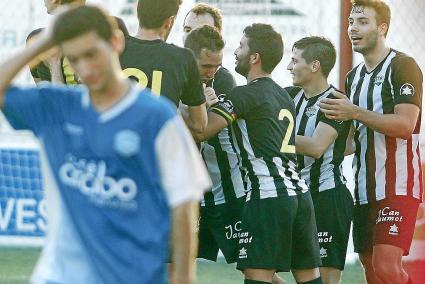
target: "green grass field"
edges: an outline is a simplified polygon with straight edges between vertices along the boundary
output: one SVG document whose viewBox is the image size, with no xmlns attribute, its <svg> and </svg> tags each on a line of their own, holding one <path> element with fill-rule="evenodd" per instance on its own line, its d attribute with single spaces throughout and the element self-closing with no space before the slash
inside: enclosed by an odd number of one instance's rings
<svg viewBox="0 0 425 284">
<path fill-rule="evenodd" d="M 4 248 L 0 248 L 0 283 L 5 284 L 16 284 L 27 283 L 32 270 L 40 252 L 40 249 L 34 249 Z M 223 260 L 217 263 L 206 261 L 198 261 L 197 278 L 197 283 L 204 284 L 224 284 L 243 283 L 242 274 L 235 270 L 235 266 L 226 264 Z M 357 265 L 348 265 L 343 273 L 342 284 L 364 284 L 361 267 L 357 264 Z M 283 276 L 288 283 L 295 283 L 292 277 L 289 273 L 282 273 L 281 276 Z"/>
</svg>

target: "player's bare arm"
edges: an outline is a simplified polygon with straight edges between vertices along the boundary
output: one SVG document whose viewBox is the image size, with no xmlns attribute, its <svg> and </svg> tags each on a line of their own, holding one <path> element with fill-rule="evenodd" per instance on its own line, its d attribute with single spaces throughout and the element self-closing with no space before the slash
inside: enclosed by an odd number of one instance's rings
<svg viewBox="0 0 425 284">
<path fill-rule="evenodd" d="M 355 152 L 354 135 L 355 129 L 353 123 L 351 123 L 350 128 L 349 134 L 348 134 L 346 142 L 346 146 L 344 154 L 344 156 L 347 156 L 352 154 Z"/>
<path fill-rule="evenodd" d="M 45 31 L 27 47 L 22 50 L 18 52 L 0 65 L 0 106 L 3 106 L 4 93 L 9 86 L 11 82 L 21 69 L 27 65 L 37 56 L 53 47 L 53 43 L 50 36 L 49 32 Z"/>
<path fill-rule="evenodd" d="M 204 103 L 198 106 L 188 106 L 187 109 L 187 115 L 185 119 L 186 124 L 193 134 L 194 133 L 202 133 L 205 129 L 207 125 L 208 119 L 206 109 L 206 103 Z"/>
<path fill-rule="evenodd" d="M 207 140 L 212 137 L 218 133 L 223 129 L 228 126 L 228 123 L 226 119 L 225 119 L 221 116 L 213 112 L 208 111 L 208 123 L 204 131 L 202 132 L 192 132 L 193 138 L 194 136 L 195 141 L 200 142 Z"/>
<path fill-rule="evenodd" d="M 199 212 L 198 207 L 198 202 L 194 201 L 189 201 L 178 206 L 172 210 L 172 233 L 171 231 L 172 240 L 173 270 L 171 277 L 171 284 L 186 283 L 194 283 L 196 266 L 195 261 L 197 253 L 198 240 L 196 234 L 196 222 L 198 219 Z"/>
<path fill-rule="evenodd" d="M 368 110 L 355 105 L 344 95 L 337 92 L 333 92 L 337 99 L 323 99 L 320 105 L 321 110 L 329 119 L 342 120 L 340 121 L 352 120 L 356 120 L 364 124 L 375 131 L 382 133 L 388 136 L 405 139 L 409 138 L 413 132 L 419 115 L 420 110 L 416 105 L 404 103 L 396 105 L 394 108 L 394 114 L 382 114 L 371 111 Z"/>
<path fill-rule="evenodd" d="M 328 147 L 333 143 L 334 143 L 338 135 L 337 131 L 334 128 L 327 124 L 320 121 L 314 132 L 312 137 L 297 135 L 295 140 L 296 142 L 296 149 L 297 153 L 305 156 L 309 156 L 318 159 L 322 156 Z"/>
</svg>

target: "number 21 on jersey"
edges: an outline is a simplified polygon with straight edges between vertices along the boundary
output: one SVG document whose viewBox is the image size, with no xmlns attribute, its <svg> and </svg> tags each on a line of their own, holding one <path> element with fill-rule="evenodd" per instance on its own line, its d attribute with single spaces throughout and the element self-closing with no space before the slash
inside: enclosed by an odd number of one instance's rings
<svg viewBox="0 0 425 284">
<path fill-rule="evenodd" d="M 148 87 L 149 80 L 148 79 L 147 75 L 143 71 L 136 68 L 127 68 L 123 70 L 123 72 L 127 78 L 131 77 L 135 77 L 138 81 L 138 85 L 144 88 Z M 153 93 L 159 96 L 161 92 L 162 76 L 162 71 L 153 71 L 152 78 L 151 89 Z"/>
<path fill-rule="evenodd" d="M 281 109 L 278 116 L 279 120 L 283 120 L 288 119 L 289 123 L 283 138 L 282 145 L 280 151 L 282 153 L 295 153 L 296 151 L 295 145 L 291 145 L 289 144 L 292 133 L 294 129 L 294 118 L 291 112 L 287 109 Z"/>
</svg>

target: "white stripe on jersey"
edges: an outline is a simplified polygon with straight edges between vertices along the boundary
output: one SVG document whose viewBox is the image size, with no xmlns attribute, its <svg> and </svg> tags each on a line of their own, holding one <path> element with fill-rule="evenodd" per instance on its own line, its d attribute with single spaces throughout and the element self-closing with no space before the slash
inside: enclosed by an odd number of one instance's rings
<svg viewBox="0 0 425 284">
<path fill-rule="evenodd" d="M 274 156 L 273 161 L 278 169 L 279 173 L 281 176 L 285 176 L 285 174 L 283 170 L 284 169 L 283 166 L 281 158 L 275 157 Z M 295 196 L 296 194 L 295 190 L 294 192 L 295 187 L 292 182 L 287 181 L 289 180 L 284 179 L 284 183 L 287 188 L 288 194 L 290 196 Z M 299 179 L 298 174 L 295 172 L 297 178 Z M 292 167 L 291 164 L 289 169 L 290 171 Z M 295 177 L 293 172 L 292 176 Z M 292 163 L 291 160 L 290 163 Z"/>
<path fill-rule="evenodd" d="M 413 182 L 414 180 L 413 189 L 413 196 L 418 199 L 422 198 L 421 193 L 421 186 L 420 182 L 422 173 L 420 167 L 421 167 L 419 157 L 419 155 L 413 155 L 413 161 L 412 159 L 413 167 Z M 416 153 L 420 146 L 420 135 L 418 134 L 413 134 L 412 137 L 412 148 L 414 152 L 415 153 Z"/>
<path fill-rule="evenodd" d="M 407 171 L 403 170 L 407 168 L 407 140 L 397 138 L 396 141 L 396 145 L 397 149 L 395 158 L 396 160 L 396 182 L 395 188 L 397 196 L 398 195 L 407 195 L 407 179 L 408 181 Z"/>
</svg>

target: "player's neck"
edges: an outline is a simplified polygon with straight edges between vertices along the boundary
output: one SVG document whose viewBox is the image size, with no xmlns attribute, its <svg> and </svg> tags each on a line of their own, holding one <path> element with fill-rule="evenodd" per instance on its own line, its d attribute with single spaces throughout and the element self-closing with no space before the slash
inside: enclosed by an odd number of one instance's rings
<svg viewBox="0 0 425 284">
<path fill-rule="evenodd" d="M 161 30 L 163 29 L 148 29 L 140 27 L 139 27 L 138 31 L 136 35 L 136 38 L 143 40 L 157 40 L 159 39 L 165 41 L 165 33 Z"/>
<path fill-rule="evenodd" d="M 329 84 L 325 78 L 321 77 L 316 80 L 312 80 L 307 84 L 303 86 L 302 86 L 305 96 L 309 99 L 316 96 L 321 94 L 328 89 L 330 85 Z"/>
<path fill-rule="evenodd" d="M 385 58 L 389 53 L 390 52 L 390 48 L 386 46 L 385 41 L 378 41 L 374 49 L 371 50 L 366 53 L 363 54 L 364 62 L 365 62 L 365 66 L 368 72 L 369 72 L 375 69 Z"/>
<path fill-rule="evenodd" d="M 258 71 L 251 69 L 249 73 L 247 75 L 246 80 L 247 78 L 247 83 L 249 83 L 254 80 L 259 78 L 266 77 L 270 78 L 272 77 L 270 73 L 265 72 L 261 70 L 262 71 L 258 70 Z"/>
<path fill-rule="evenodd" d="M 130 82 L 122 76 L 116 76 L 109 81 L 107 86 L 101 91 L 97 92 L 90 91 L 90 96 L 91 102 L 97 111 L 102 112 L 107 110 L 120 101 L 125 97 L 128 92 L 130 88 Z"/>
</svg>

